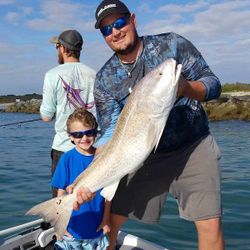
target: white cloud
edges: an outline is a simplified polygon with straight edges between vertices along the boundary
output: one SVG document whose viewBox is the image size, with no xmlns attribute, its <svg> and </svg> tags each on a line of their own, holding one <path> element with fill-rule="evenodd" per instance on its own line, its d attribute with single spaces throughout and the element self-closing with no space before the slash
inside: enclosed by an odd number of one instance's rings
<svg viewBox="0 0 250 250">
<path fill-rule="evenodd" d="M 197 2 L 196 4 L 174 5 L 165 5 L 156 10 L 156 16 L 154 16 L 153 20 L 141 28 L 139 24 L 141 34 L 148 34 L 148 30 L 153 34 L 168 32 L 172 31 L 181 34 L 192 42 L 202 53 L 210 65 L 218 70 L 218 68 L 225 70 L 223 76 L 222 81 L 230 76 L 233 82 L 238 77 L 246 77 L 247 67 L 250 62 L 250 34 L 249 30 L 250 24 L 250 1 L 240 0 L 242 1 L 226 1 L 222 3 L 213 3 Z M 165 15 L 160 15 L 160 13 L 165 13 Z M 225 72 L 226 70 L 230 70 L 230 72 Z"/>
<path fill-rule="evenodd" d="M 13 23 L 17 21 L 20 17 L 20 14 L 16 12 L 10 12 L 6 14 L 4 18 L 6 21 Z"/>
<path fill-rule="evenodd" d="M 6 10 L 2 16 L 2 22 L 6 23 L 0 31 L 0 59 L 1 91 L 7 94 L 15 92 L 9 90 L 14 90 L 18 93 L 29 93 L 34 92 L 41 93 L 44 75 L 46 71 L 57 64 L 56 50 L 48 43 L 49 38 L 56 33 L 68 28 L 75 28 L 82 33 L 85 43 L 81 56 L 81 61 L 98 70 L 113 53 L 99 33 L 94 28 L 94 13 L 97 1 L 49 0 L 33 1 L 31 5 L 24 1 L 6 1 L 0 0 L 0 6 Z M 165 5 L 154 9 L 152 1 L 139 1 L 133 4 L 131 0 L 131 7 L 136 9 L 137 22 L 139 34 L 152 34 L 173 31 L 182 35 L 191 41 L 200 51 L 212 69 L 220 78 L 222 82 L 250 82 L 248 66 L 250 62 L 250 1 L 239 0 L 235 1 L 212 0 L 206 1 L 191 1 L 193 3 Z M 17 4 L 6 7 L 3 3 L 8 4 L 15 3 Z"/>
<path fill-rule="evenodd" d="M 156 13 L 168 13 L 175 14 L 184 13 L 188 13 L 198 11 L 201 9 L 209 6 L 209 3 L 207 2 L 199 1 L 196 3 L 190 3 L 181 5 L 173 4 L 169 4 L 161 7 L 157 9 Z"/>
<path fill-rule="evenodd" d="M 138 13 L 152 13 L 152 9 L 148 4 L 144 3 L 140 5 L 137 9 Z"/>
<path fill-rule="evenodd" d="M 11 11 L 7 13 L 4 17 L 5 21 L 10 22 L 8 23 L 16 24 L 21 21 L 27 16 L 32 13 L 33 9 L 30 7 L 19 7 L 17 6 L 18 11 Z"/>
<path fill-rule="evenodd" d="M 40 17 L 29 20 L 26 23 L 27 26 L 33 29 L 46 31 L 61 30 L 67 28 L 73 28 L 81 27 L 81 30 L 89 31 L 94 25 L 94 21 L 88 20 L 89 14 L 91 9 L 91 5 L 85 5 L 80 3 L 76 3 L 72 4 L 72 2 L 66 1 L 56 0 L 52 1 L 46 0 L 42 2 L 40 7 L 41 9 L 39 13 Z"/>
<path fill-rule="evenodd" d="M 87 41 L 83 48 L 81 55 L 81 61 L 85 63 L 90 66 L 96 70 L 99 70 L 110 57 L 113 53 L 113 52 L 104 41 L 99 41 L 89 42 Z"/>
<path fill-rule="evenodd" d="M 4 5 L 15 4 L 16 2 L 16 0 L 1 0 L 0 3 L 0 5 Z"/>
</svg>

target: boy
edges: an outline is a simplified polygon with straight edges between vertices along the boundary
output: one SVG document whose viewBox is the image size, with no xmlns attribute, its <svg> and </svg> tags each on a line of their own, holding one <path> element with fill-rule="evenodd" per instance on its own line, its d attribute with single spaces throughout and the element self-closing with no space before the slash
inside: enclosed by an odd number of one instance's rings
<svg viewBox="0 0 250 250">
<path fill-rule="evenodd" d="M 89 112 L 83 108 L 78 108 L 70 115 L 67 121 L 67 131 L 71 140 L 75 147 L 63 155 L 58 164 L 54 175 L 51 182 L 51 186 L 58 189 L 57 195 L 61 196 L 65 194 L 66 187 L 73 183 L 77 176 L 87 168 L 94 158 L 95 152 L 94 144 L 97 132 L 97 125 L 96 120 L 92 113 Z M 105 202 L 103 197 L 100 195 L 100 191 L 97 191 L 94 199 L 84 204 L 79 211 L 73 211 L 65 235 L 62 240 L 55 243 L 55 249 L 92 249 L 103 250 L 107 248 L 108 244 L 108 240 L 105 234 L 110 231 L 108 223 L 109 221 L 109 210 L 110 206 L 109 202 Z"/>
</svg>

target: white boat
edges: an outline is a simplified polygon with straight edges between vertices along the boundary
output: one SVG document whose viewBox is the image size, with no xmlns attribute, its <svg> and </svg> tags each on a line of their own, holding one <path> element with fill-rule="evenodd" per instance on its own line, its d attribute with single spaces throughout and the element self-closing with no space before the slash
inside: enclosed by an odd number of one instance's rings
<svg viewBox="0 0 250 250">
<path fill-rule="evenodd" d="M 53 227 L 48 227 L 49 224 L 44 222 L 41 218 L 18 226 L 13 227 L 0 231 L 0 250 L 19 250 L 42 249 L 49 250 L 54 248 L 53 246 L 56 238 Z M 130 234 L 120 231 L 118 238 L 117 250 L 167 250 L 167 249 L 154 243 L 148 241 Z"/>
</svg>

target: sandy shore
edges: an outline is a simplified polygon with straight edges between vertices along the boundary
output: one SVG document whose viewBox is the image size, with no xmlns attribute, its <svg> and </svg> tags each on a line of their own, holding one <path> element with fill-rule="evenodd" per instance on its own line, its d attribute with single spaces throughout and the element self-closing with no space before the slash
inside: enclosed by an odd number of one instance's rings
<svg viewBox="0 0 250 250">
<path fill-rule="evenodd" d="M 237 92 L 224 92 L 220 95 L 224 95 L 237 96 L 248 96 L 249 95 L 250 97 L 250 92 L 246 92 L 241 91 Z"/>
</svg>

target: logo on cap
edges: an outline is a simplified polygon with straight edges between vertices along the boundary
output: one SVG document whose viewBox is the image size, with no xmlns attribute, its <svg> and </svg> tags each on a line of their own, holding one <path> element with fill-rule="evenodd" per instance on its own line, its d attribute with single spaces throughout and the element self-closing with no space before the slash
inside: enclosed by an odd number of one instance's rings
<svg viewBox="0 0 250 250">
<path fill-rule="evenodd" d="M 106 10 L 106 9 L 118 7 L 117 6 L 116 4 L 110 4 L 108 5 L 107 5 L 100 9 L 98 13 L 97 14 L 98 18 L 102 12 Z"/>
</svg>

